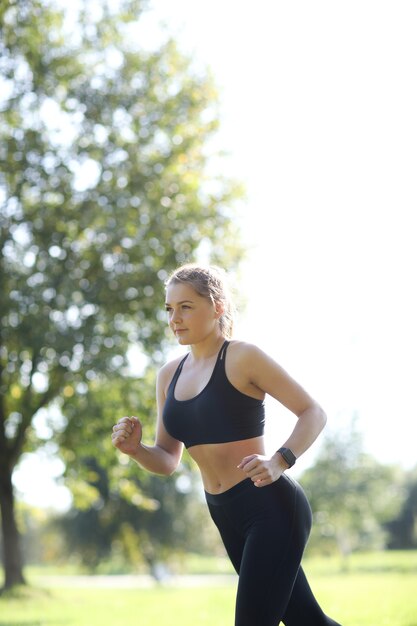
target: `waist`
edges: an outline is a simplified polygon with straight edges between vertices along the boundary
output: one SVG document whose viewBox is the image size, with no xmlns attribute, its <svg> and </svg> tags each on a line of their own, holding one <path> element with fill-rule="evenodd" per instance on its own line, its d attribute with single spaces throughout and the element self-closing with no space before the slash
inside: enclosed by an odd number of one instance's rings
<svg viewBox="0 0 417 626">
<path fill-rule="evenodd" d="M 201 474 L 205 491 L 212 494 L 218 494 L 226 491 L 246 478 L 246 474 L 241 469 L 236 468 L 244 457 L 253 454 L 265 455 L 263 436 L 253 438 L 220 444 L 206 444 L 189 447 L 189 451 L 190 455 L 197 464 Z"/>
<path fill-rule="evenodd" d="M 253 489 L 257 489 L 250 478 L 242 478 L 244 479 L 235 484 L 224 491 L 217 493 L 211 493 L 205 490 L 205 496 L 206 500 L 209 504 L 218 505 L 224 504 L 227 502 L 229 502 L 241 494 Z"/>
</svg>

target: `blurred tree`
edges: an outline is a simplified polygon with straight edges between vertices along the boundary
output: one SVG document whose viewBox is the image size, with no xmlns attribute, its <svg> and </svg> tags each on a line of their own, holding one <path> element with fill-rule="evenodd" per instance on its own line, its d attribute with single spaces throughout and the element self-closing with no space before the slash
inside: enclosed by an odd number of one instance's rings
<svg viewBox="0 0 417 626">
<path fill-rule="evenodd" d="M 40 0 L 7 0 L 0 4 L 0 259 L 0 499 L 6 588 L 24 581 L 14 506 L 12 472 L 27 444 L 34 416 L 58 398 L 65 400 L 85 392 L 86 385 L 128 373 L 127 348 L 134 344 L 155 361 L 160 361 L 168 340 L 162 330 L 165 317 L 160 306 L 163 296 L 162 282 L 172 268 L 196 255 L 202 246 L 209 259 L 232 268 L 242 254 L 230 205 L 240 194 L 237 184 L 207 171 L 212 158 L 209 141 L 218 126 L 216 93 L 210 78 L 196 73 L 171 39 L 161 44 L 157 50 L 140 50 L 140 19 L 146 3 L 139 0 L 82 4 L 75 25 L 67 14 Z"/>
<path fill-rule="evenodd" d="M 55 526 L 66 539 L 65 553 L 76 559 L 91 572 L 108 565 L 119 572 L 134 571 L 145 566 L 152 574 L 157 575 L 159 565 L 177 561 L 185 552 L 212 553 L 219 541 L 210 527 L 211 522 L 202 499 L 197 493 L 200 482 L 196 473 L 183 473 L 169 477 L 147 476 L 146 489 L 152 497 L 143 497 L 144 483 L 138 476 L 123 476 L 117 488 L 111 490 L 108 473 L 98 466 L 96 457 L 84 464 L 90 469 L 89 485 L 96 494 L 93 504 L 83 508 L 79 500 L 69 512 L 56 521 Z"/>
<path fill-rule="evenodd" d="M 61 455 L 66 465 L 65 480 L 75 498 L 72 510 L 62 520 L 62 526 L 67 536 L 71 554 L 78 554 L 83 563 L 93 569 L 103 560 L 122 552 L 125 568 L 145 560 L 153 570 L 156 561 L 166 560 L 169 553 L 191 550 L 198 552 L 213 548 L 212 533 L 206 531 L 202 539 L 201 529 L 211 525 L 205 507 L 197 495 L 197 487 L 190 457 L 185 452 L 181 469 L 172 477 L 154 477 L 124 455 L 115 451 L 111 443 L 110 434 L 114 421 L 124 413 L 138 415 L 144 427 L 144 439 L 148 440 L 153 436 L 156 411 L 155 392 L 155 369 L 148 368 L 140 378 L 128 377 L 101 382 L 94 380 L 72 397 L 64 399 L 61 407 L 67 423 L 58 437 Z M 210 545 L 203 539 L 208 536 Z"/>
<path fill-rule="evenodd" d="M 327 435 L 320 453 L 314 465 L 303 473 L 301 481 L 310 500 L 314 516 L 314 523 L 309 549 L 338 549 L 343 558 L 342 563 L 346 566 L 346 557 L 354 550 L 364 548 L 380 548 L 385 546 L 384 522 L 391 517 L 399 509 L 402 499 L 402 471 L 395 467 L 382 465 L 364 451 L 361 436 L 356 430 L 355 419 L 348 429 Z"/>
<path fill-rule="evenodd" d="M 389 549 L 417 549 L 417 473 L 415 469 L 408 475 L 406 480 L 404 501 L 398 516 L 387 522 L 386 527 L 389 533 L 388 546 Z"/>
</svg>

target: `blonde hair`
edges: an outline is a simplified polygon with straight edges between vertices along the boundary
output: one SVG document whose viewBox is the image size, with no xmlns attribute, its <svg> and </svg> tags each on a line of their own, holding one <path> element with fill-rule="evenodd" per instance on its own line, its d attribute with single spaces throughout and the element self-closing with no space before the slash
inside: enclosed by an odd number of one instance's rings
<svg viewBox="0 0 417 626">
<path fill-rule="evenodd" d="M 189 284 L 200 296 L 210 299 L 209 300 L 215 305 L 220 303 L 223 307 L 223 312 L 219 319 L 219 323 L 222 334 L 226 339 L 230 339 L 232 335 L 234 316 L 234 307 L 227 282 L 227 276 L 225 271 L 216 266 L 204 266 L 190 263 L 177 268 L 166 281 L 165 285 L 167 288 L 170 284 L 181 283 Z"/>
</svg>

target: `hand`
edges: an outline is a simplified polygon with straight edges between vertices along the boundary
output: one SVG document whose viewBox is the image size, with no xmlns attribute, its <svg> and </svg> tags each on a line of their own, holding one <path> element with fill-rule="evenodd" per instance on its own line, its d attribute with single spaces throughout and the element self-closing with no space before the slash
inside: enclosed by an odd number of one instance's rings
<svg viewBox="0 0 417 626">
<path fill-rule="evenodd" d="M 113 428 L 112 437 L 112 445 L 124 453 L 130 455 L 134 454 L 137 450 L 141 441 L 142 435 L 142 426 L 137 417 L 132 416 L 132 417 L 122 417 Z"/>
<path fill-rule="evenodd" d="M 270 484 L 279 479 L 286 467 L 281 462 L 282 457 L 278 454 L 275 454 L 271 457 L 255 454 L 244 457 L 237 467 L 243 470 L 247 476 L 252 480 L 257 487 L 262 487 Z"/>
</svg>

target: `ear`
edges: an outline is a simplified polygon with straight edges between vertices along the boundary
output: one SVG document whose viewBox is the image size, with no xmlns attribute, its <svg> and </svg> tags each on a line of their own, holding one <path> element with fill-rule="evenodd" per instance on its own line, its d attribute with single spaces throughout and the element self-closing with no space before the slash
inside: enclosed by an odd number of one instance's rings
<svg viewBox="0 0 417 626">
<path fill-rule="evenodd" d="M 215 304 L 215 317 L 216 319 L 220 318 L 223 314 L 225 309 L 223 303 L 219 302 L 218 302 L 216 303 Z"/>
</svg>

